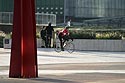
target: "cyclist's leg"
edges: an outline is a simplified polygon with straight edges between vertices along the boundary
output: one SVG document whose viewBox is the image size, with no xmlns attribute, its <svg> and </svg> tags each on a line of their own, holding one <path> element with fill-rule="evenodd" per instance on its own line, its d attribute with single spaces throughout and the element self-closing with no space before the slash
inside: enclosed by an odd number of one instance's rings
<svg viewBox="0 0 125 83">
<path fill-rule="evenodd" d="M 60 42 L 61 50 L 64 51 L 63 44 L 63 39 L 61 34 L 59 34 L 59 37 L 58 35 Z"/>
<path fill-rule="evenodd" d="M 69 40 L 69 39 L 68 35 L 64 35 L 66 36 L 63 36 L 63 46 L 65 42 Z"/>
</svg>

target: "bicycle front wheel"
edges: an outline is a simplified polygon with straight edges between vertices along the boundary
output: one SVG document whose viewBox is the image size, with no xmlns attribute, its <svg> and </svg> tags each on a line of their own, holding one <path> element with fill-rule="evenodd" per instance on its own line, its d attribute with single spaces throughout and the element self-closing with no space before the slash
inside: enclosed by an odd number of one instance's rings
<svg viewBox="0 0 125 83">
<path fill-rule="evenodd" d="M 65 48 L 69 53 L 71 53 L 75 51 L 75 45 L 72 43 L 68 43 Z"/>
<path fill-rule="evenodd" d="M 54 50 L 57 52 L 61 52 L 61 49 L 60 42 L 56 42 L 54 45 Z"/>
</svg>

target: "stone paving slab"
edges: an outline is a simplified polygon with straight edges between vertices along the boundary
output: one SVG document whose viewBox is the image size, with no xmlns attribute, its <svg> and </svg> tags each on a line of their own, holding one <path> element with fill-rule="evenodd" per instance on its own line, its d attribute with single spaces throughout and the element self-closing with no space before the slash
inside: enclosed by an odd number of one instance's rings
<svg viewBox="0 0 125 83">
<path fill-rule="evenodd" d="M 48 49 L 38 48 L 37 51 L 38 61 L 39 77 L 37 78 L 8 78 L 9 71 L 10 55 L 10 49 L 1 49 L 0 47 L 0 83 L 24 83 L 22 82 L 31 83 L 125 83 L 125 52 L 105 52 L 81 51 L 77 51 L 71 54 L 65 51 L 63 52 L 58 53 L 53 50 L 55 49 Z"/>
<path fill-rule="evenodd" d="M 74 74 L 58 75 L 41 75 L 37 78 L 8 78 L 6 77 L 0 78 L 0 83 L 24 83 L 22 82 L 31 83 L 125 83 L 125 74 L 109 74 L 105 73 L 105 74 L 96 73 L 93 73 L 89 74 Z"/>
</svg>

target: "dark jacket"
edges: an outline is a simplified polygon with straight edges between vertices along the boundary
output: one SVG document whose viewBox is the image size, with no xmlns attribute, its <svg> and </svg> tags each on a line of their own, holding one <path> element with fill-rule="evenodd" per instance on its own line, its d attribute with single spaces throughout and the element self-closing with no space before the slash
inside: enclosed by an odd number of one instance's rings
<svg viewBox="0 0 125 83">
<path fill-rule="evenodd" d="M 53 25 L 52 27 L 50 23 L 49 26 L 46 27 L 47 35 L 52 35 L 53 30 L 54 32 Z"/>
</svg>

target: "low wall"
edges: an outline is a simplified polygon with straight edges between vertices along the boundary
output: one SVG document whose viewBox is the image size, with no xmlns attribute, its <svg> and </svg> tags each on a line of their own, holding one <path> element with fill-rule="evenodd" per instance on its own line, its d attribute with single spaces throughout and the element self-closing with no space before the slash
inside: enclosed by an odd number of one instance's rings
<svg viewBox="0 0 125 83">
<path fill-rule="evenodd" d="M 93 51 L 125 51 L 125 40 L 103 40 L 89 39 L 74 39 L 73 43 L 75 44 L 75 49 L 78 50 Z M 3 40 L 4 46 L 4 48 L 11 48 L 11 39 L 5 41 L 5 39 Z M 37 46 L 38 48 L 45 45 L 43 40 L 42 42 L 42 39 L 37 39 Z"/>
<path fill-rule="evenodd" d="M 75 44 L 75 49 L 79 50 L 83 50 L 90 51 L 90 50 L 97 51 L 125 51 L 125 40 L 103 40 L 89 39 L 76 39 L 72 42 Z"/>
<path fill-rule="evenodd" d="M 5 39 L 7 38 L 3 39 L 3 46 L 5 49 L 10 48 L 11 48 L 11 44 L 12 40 L 10 39 Z M 45 46 L 45 42 L 41 39 L 37 39 L 37 48 L 39 48 Z M 52 41 L 53 43 L 53 40 Z"/>
</svg>

